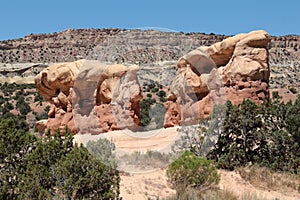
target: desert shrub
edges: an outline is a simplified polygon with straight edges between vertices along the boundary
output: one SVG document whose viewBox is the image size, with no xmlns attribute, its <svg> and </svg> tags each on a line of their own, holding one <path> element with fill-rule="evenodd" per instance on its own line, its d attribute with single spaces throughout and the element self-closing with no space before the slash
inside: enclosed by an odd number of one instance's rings
<svg viewBox="0 0 300 200">
<path fill-rule="evenodd" d="M 149 115 L 149 112 L 152 104 L 153 105 L 155 103 L 155 99 L 148 98 L 146 99 L 142 99 L 140 102 L 140 114 L 141 122 L 142 126 L 146 126 L 150 123 L 151 119 Z"/>
<path fill-rule="evenodd" d="M 89 141 L 86 146 L 86 147 L 92 155 L 103 163 L 114 168 L 116 168 L 117 164 L 114 152 L 115 150 L 115 144 L 105 138 L 101 138 L 96 141 Z"/>
<path fill-rule="evenodd" d="M 120 179 L 118 171 L 104 164 L 99 160 L 94 158 L 84 147 L 73 148 L 67 155 L 63 156 L 58 160 L 53 168 L 54 168 L 57 177 L 55 183 L 58 189 L 57 196 L 64 199 L 116 199 L 119 194 L 119 185 Z"/>
<path fill-rule="evenodd" d="M 156 84 L 153 82 L 149 84 L 148 83 L 148 87 L 151 91 L 151 89 L 155 88 Z"/>
<path fill-rule="evenodd" d="M 17 101 L 16 104 L 16 108 L 19 110 L 22 115 L 26 115 L 31 111 L 31 107 L 29 105 L 25 100 L 24 96 L 20 95 L 18 95 L 16 101 Z"/>
<path fill-rule="evenodd" d="M 297 92 L 297 91 L 294 87 L 290 87 L 289 89 L 291 93 L 292 92 L 294 94 L 298 93 Z"/>
<path fill-rule="evenodd" d="M 4 104 L 7 100 L 8 102 L 8 99 L 2 96 L 0 96 L 0 105 Z"/>
<path fill-rule="evenodd" d="M 155 87 L 155 88 L 152 89 L 151 92 L 154 93 L 158 92 L 159 89 Z"/>
<path fill-rule="evenodd" d="M 162 90 L 161 90 L 155 94 L 160 97 L 165 97 L 166 96 L 166 92 Z"/>
<path fill-rule="evenodd" d="M 165 102 L 168 100 L 164 97 L 160 97 L 159 100 L 164 103 Z"/>
<path fill-rule="evenodd" d="M 48 131 L 46 137 L 41 138 L 37 138 L 32 134 L 28 133 L 22 126 L 17 118 L 9 118 L 11 119 L 0 119 L 0 175 L 0 199 L 117 199 L 119 195 L 119 183 L 120 179 L 118 171 L 108 166 L 104 165 L 90 154 L 85 147 L 74 145 L 73 138 L 67 128 L 62 137 L 59 130 L 51 137 Z"/>
<path fill-rule="evenodd" d="M 212 149 L 216 148 L 215 145 L 218 141 L 220 136 L 224 131 L 224 123 L 226 116 L 227 105 L 215 105 L 210 117 L 200 119 L 198 127 L 197 125 L 190 126 L 190 125 L 185 126 L 181 126 L 178 130 L 180 134 L 180 138 L 175 141 L 174 145 L 172 145 L 172 152 L 181 152 L 187 150 L 191 151 L 195 154 L 199 156 L 206 156 Z"/>
<path fill-rule="evenodd" d="M 213 161 L 209 160 L 204 157 L 199 157 L 189 151 L 185 151 L 179 158 L 169 165 L 167 171 L 167 175 L 169 180 L 173 185 L 177 191 L 185 190 L 187 188 L 196 188 L 200 190 L 204 190 L 218 183 L 220 179 L 220 175 L 218 173 Z"/>
<path fill-rule="evenodd" d="M 174 145 L 172 145 L 172 151 L 176 153 L 186 151 L 190 151 L 198 155 L 200 155 L 202 145 L 204 138 L 201 131 L 199 126 L 182 126 L 176 130 L 180 133 L 180 138 L 174 142 Z M 204 122 L 202 121 L 200 124 L 201 124 Z M 204 121 L 207 122 L 207 120 Z M 207 125 L 207 123 L 204 124 Z"/>
<path fill-rule="evenodd" d="M 13 110 L 14 108 L 13 104 L 8 101 L 5 102 L 3 107 L 8 110 Z"/>
<path fill-rule="evenodd" d="M 164 153 L 157 151 L 149 150 L 145 152 L 143 152 L 135 151 L 131 153 L 129 153 L 119 157 L 119 162 L 128 166 L 134 166 L 135 170 L 143 169 L 142 170 L 148 169 L 161 168 L 165 167 L 173 160 L 174 156 L 173 154 L 169 153 Z"/>
<path fill-rule="evenodd" d="M 43 102 L 44 101 L 42 96 L 37 92 L 36 94 L 35 92 L 34 98 L 34 102 Z"/>
</svg>

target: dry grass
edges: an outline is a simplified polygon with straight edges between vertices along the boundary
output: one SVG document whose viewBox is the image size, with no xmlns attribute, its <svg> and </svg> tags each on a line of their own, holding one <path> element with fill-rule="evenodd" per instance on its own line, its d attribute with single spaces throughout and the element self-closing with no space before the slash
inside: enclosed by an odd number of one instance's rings
<svg viewBox="0 0 300 200">
<path fill-rule="evenodd" d="M 243 179 L 250 182 L 253 186 L 267 190 L 270 189 L 277 191 L 290 191 L 297 190 L 297 188 L 300 183 L 300 179 L 295 174 L 281 173 L 276 172 L 264 167 L 252 166 L 250 167 L 246 167 L 237 169 L 237 170 Z"/>
<path fill-rule="evenodd" d="M 130 154 L 126 154 L 119 158 L 120 162 L 126 165 L 133 165 L 137 168 L 142 169 L 150 169 L 163 168 L 167 166 L 173 159 L 173 155 L 171 154 L 162 153 L 158 151 L 150 151 L 150 150 L 145 153 L 137 152 L 137 151 Z"/>
<path fill-rule="evenodd" d="M 204 192 L 200 192 L 194 189 L 188 189 L 188 190 L 181 192 L 180 192 L 173 196 L 167 198 L 164 200 L 263 200 L 263 198 L 259 198 L 256 194 L 249 193 L 241 195 L 243 196 L 238 196 L 231 191 L 227 190 L 217 190 L 219 189 L 208 190 Z"/>
<path fill-rule="evenodd" d="M 227 190 L 217 190 L 215 191 L 208 191 L 206 195 L 205 194 L 205 199 L 212 199 L 216 200 L 220 199 L 221 200 L 221 199 L 228 200 L 239 200 L 238 196 L 231 191 Z"/>
</svg>

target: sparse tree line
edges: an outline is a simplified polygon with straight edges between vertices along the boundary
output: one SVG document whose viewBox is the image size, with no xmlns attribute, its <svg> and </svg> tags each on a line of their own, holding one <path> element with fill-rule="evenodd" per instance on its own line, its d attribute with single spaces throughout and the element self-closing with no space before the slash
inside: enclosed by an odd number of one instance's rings
<svg viewBox="0 0 300 200">
<path fill-rule="evenodd" d="M 46 119 L 48 118 L 48 114 L 50 107 L 48 106 L 45 107 L 43 112 L 37 114 L 32 108 L 33 102 L 35 106 L 42 106 L 45 101 L 41 95 L 35 90 L 35 84 L 17 84 L 15 83 L 11 84 L 6 83 L 1 84 L 0 82 L 0 115 L 5 118 L 9 118 L 12 114 L 11 111 L 15 110 L 15 115 L 20 119 L 26 120 L 29 124 L 30 128 L 34 128 L 34 125 L 37 120 Z M 30 113 L 32 113 L 33 117 L 29 116 Z"/>
</svg>

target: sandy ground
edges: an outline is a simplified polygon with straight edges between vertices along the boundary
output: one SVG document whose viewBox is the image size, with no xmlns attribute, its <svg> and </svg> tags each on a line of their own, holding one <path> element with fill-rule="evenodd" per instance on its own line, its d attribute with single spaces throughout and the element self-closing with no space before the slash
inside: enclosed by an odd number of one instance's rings
<svg viewBox="0 0 300 200">
<path fill-rule="evenodd" d="M 101 138 L 105 138 L 111 141 L 116 145 L 117 151 L 122 152 L 120 151 L 127 152 L 132 152 L 136 151 L 145 152 L 148 150 L 153 150 L 157 151 L 166 152 L 170 151 L 170 148 L 178 137 L 178 133 L 177 131 L 178 127 L 172 127 L 172 128 L 152 130 L 153 131 L 139 132 L 133 132 L 129 130 L 122 130 L 109 132 L 97 135 L 86 134 L 80 135 L 82 134 L 75 134 L 75 141 L 81 143 L 85 144 L 89 141 L 93 140 L 97 140 Z"/>
<path fill-rule="evenodd" d="M 150 199 L 152 200 L 161 199 L 175 194 L 175 190 L 171 188 L 167 181 L 167 178 L 165 174 L 166 170 L 162 169 L 156 171 L 147 173 L 133 174 L 125 174 L 121 175 L 121 189 L 120 187 L 121 196 L 125 200 L 146 200 Z M 279 200 L 300 200 L 300 194 L 296 191 L 277 191 L 259 188 L 255 187 L 248 182 L 241 178 L 241 176 L 236 172 L 232 171 L 218 170 L 221 175 L 221 179 L 219 185 L 219 189 L 224 190 L 231 191 L 241 199 L 244 199 L 251 196 L 257 199 L 272 200 L 278 199 Z"/>
<path fill-rule="evenodd" d="M 128 152 L 139 151 L 143 152 L 150 150 L 169 151 L 170 147 L 178 136 L 177 130 L 178 126 L 173 128 L 143 132 L 133 133 L 129 131 L 116 131 L 98 135 L 75 135 L 75 141 L 85 144 L 90 140 L 96 140 L 103 137 L 113 141 L 116 145 L 119 152 Z M 161 199 L 176 193 L 170 186 L 167 181 L 166 173 L 166 169 L 158 169 L 150 171 L 144 171 L 137 173 L 138 172 L 133 173 L 122 169 L 121 170 L 126 172 L 121 173 L 120 193 L 124 200 L 136 200 Z M 231 171 L 219 170 L 221 177 L 219 188 L 222 190 L 226 190 L 231 191 L 242 199 L 242 197 L 253 195 L 259 199 L 275 200 L 276 198 L 282 200 L 300 200 L 300 194 L 296 191 L 276 191 L 265 188 L 259 188 L 255 187 L 243 179 L 241 177 L 237 172 Z"/>
<path fill-rule="evenodd" d="M 82 143 L 85 145 L 90 141 L 97 140 L 100 138 L 105 138 L 114 143 L 116 147 L 115 152 L 118 162 L 118 168 L 120 171 L 137 173 L 135 172 L 145 172 L 152 171 L 158 168 L 151 163 L 143 166 L 127 165 L 127 160 L 122 159 L 122 156 L 127 155 L 134 155 L 134 152 L 139 152 L 144 153 L 148 151 L 158 151 L 162 153 L 168 153 L 172 152 L 171 148 L 174 143 L 178 137 L 177 127 L 173 127 L 166 129 L 161 129 L 144 132 L 134 132 L 126 130 L 115 131 L 97 135 L 86 134 L 82 135 L 78 134 L 74 136 L 76 143 Z M 168 164 L 164 165 L 159 167 L 164 167 Z"/>
<path fill-rule="evenodd" d="M 165 174 L 166 170 L 159 169 L 161 170 L 156 170 L 152 172 L 141 173 L 129 174 L 125 174 L 121 175 L 120 191 L 121 195 L 120 196 L 125 200 L 137 200 L 160 199 L 165 198 L 174 194 L 175 194 L 175 190 L 171 189 L 167 182 L 167 178 Z"/>
<path fill-rule="evenodd" d="M 242 178 L 237 172 L 233 171 L 218 170 L 221 175 L 221 179 L 219 185 L 220 189 L 225 190 L 231 191 L 242 198 L 243 197 L 253 195 L 259 199 L 276 200 L 274 199 L 287 200 L 299 200 L 300 198 L 300 194 L 296 191 L 276 191 L 265 188 L 259 188 L 255 187 L 247 181 Z"/>
</svg>

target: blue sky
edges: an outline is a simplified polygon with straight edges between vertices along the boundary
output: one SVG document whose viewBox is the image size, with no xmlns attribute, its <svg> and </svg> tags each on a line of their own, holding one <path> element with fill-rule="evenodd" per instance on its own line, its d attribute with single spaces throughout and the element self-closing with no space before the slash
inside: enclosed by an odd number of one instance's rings
<svg viewBox="0 0 300 200">
<path fill-rule="evenodd" d="M 300 0 L 249 0 L 245 1 L 237 0 L 212 0 L 207 1 L 195 0 L 187 0 L 183 1 L 171 0 L 109 0 L 104 1 L 98 0 L 38 0 L 2 0 L 0 4 L 1 5 L 0 18 L 0 40 L 18 38 L 22 37 L 31 33 L 50 33 L 72 28 L 108 28 L 112 27 L 129 29 L 133 28 L 152 27 L 159 27 L 186 32 L 197 32 L 214 33 L 230 35 L 242 32 L 247 32 L 256 29 L 264 29 L 273 35 L 300 34 Z"/>
</svg>

